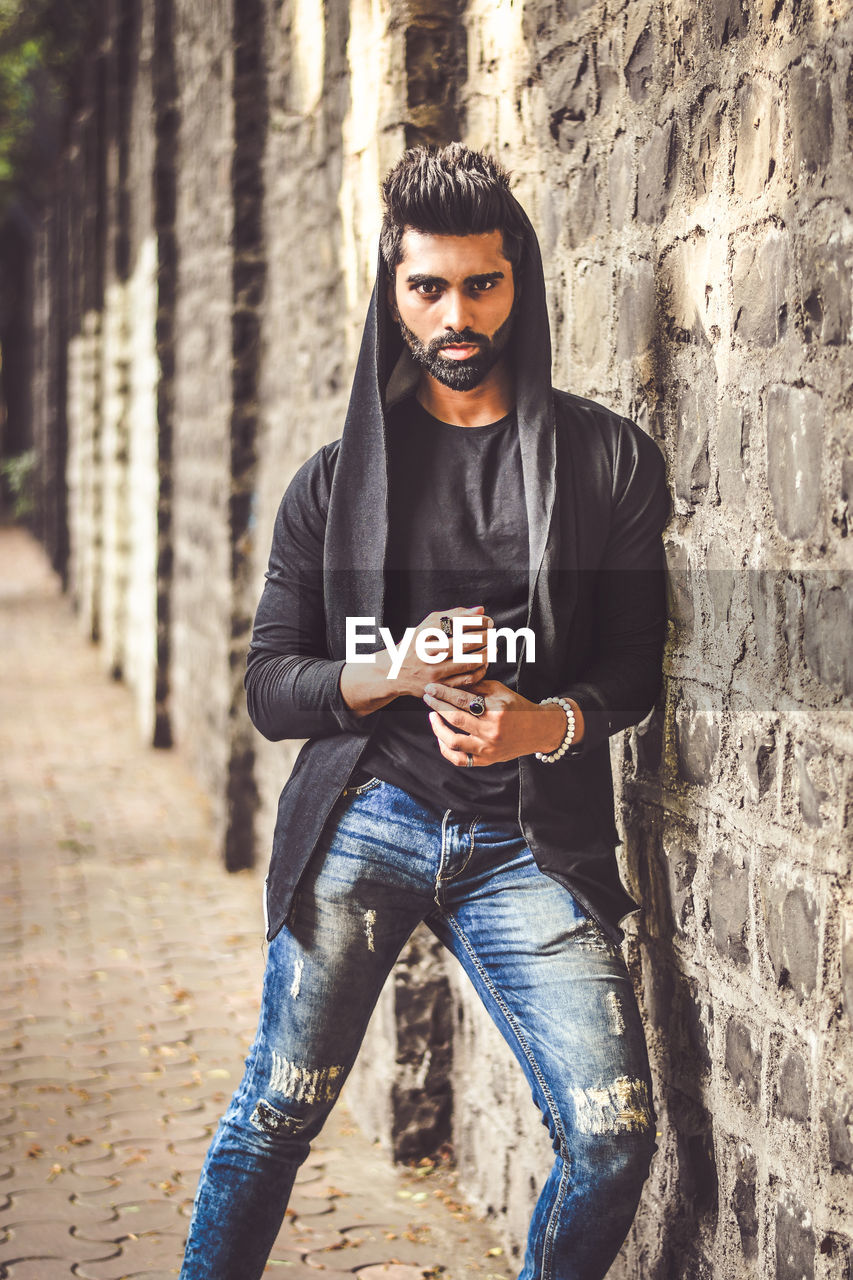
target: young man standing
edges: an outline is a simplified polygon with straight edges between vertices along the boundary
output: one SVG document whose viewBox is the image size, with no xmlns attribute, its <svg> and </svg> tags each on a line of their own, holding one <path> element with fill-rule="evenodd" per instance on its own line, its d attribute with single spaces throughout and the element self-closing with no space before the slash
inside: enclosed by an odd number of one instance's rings
<svg viewBox="0 0 853 1280">
<path fill-rule="evenodd" d="M 661 533 L 668 510 L 661 453 L 636 426 L 599 405 L 553 389 L 543 275 L 536 238 L 498 163 L 457 144 L 407 152 L 387 177 L 378 273 L 342 438 L 318 451 L 298 472 L 282 501 L 245 679 L 253 722 L 269 739 L 308 738 L 282 794 L 266 895 L 269 948 L 260 1023 L 243 1079 L 212 1142 L 200 1183 L 182 1274 L 185 1280 L 251 1280 L 262 1273 L 296 1176 L 352 1065 L 381 987 L 410 932 L 423 920 L 462 964 L 524 1070 L 552 1139 L 556 1159 L 534 1211 L 520 1280 L 595 1280 L 604 1276 L 632 1221 L 655 1145 L 651 1085 L 642 1025 L 619 945 L 619 918 L 637 907 L 619 881 L 608 736 L 645 717 L 658 693 L 665 622 Z M 516 651 L 493 640 L 521 637 Z"/>
</svg>

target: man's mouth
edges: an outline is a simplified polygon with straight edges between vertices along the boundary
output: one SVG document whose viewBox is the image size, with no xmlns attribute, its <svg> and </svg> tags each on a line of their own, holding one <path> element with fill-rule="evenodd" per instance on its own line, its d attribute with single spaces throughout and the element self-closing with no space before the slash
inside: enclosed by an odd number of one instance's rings
<svg viewBox="0 0 853 1280">
<path fill-rule="evenodd" d="M 450 345 L 440 348 L 440 352 L 447 355 L 453 359 L 462 359 L 467 358 L 478 352 L 480 348 L 478 344 L 460 344 L 458 345 Z"/>
</svg>

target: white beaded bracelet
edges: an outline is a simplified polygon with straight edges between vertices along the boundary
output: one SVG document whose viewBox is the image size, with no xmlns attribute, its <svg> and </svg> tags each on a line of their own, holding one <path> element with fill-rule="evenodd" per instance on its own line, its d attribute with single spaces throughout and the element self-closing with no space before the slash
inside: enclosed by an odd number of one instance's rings
<svg viewBox="0 0 853 1280">
<path fill-rule="evenodd" d="M 550 753 L 535 752 L 535 758 L 544 763 L 552 763 L 558 761 L 571 747 L 575 732 L 575 717 L 573 709 L 569 701 L 565 697 L 553 696 L 541 700 L 539 705 L 544 705 L 550 703 L 556 703 L 560 705 L 566 714 L 567 722 L 567 728 L 565 737 L 557 749 Z"/>
</svg>

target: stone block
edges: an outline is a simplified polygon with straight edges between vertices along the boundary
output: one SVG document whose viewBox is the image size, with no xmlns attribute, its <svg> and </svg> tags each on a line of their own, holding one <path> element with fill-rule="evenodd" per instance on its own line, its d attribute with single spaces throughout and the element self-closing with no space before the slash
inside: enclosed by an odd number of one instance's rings
<svg viewBox="0 0 853 1280">
<path fill-rule="evenodd" d="M 758 243 L 746 237 L 736 243 L 732 276 L 732 288 L 734 311 L 734 332 L 743 343 L 760 347 L 770 347 L 780 340 L 787 331 L 788 322 L 790 278 L 790 253 L 787 234 L 781 227 L 772 226 Z"/>
<path fill-rule="evenodd" d="M 789 70 L 789 111 L 792 136 L 792 162 L 795 180 L 802 169 L 812 174 L 830 162 L 833 140 L 833 116 L 831 90 L 828 76 L 823 72 L 803 62 L 797 62 Z"/>
<path fill-rule="evenodd" d="M 645 353 L 652 344 L 656 330 L 654 268 L 648 260 L 641 260 L 625 266 L 622 271 L 617 302 L 617 356 L 621 359 L 631 359 Z"/>
<path fill-rule="evenodd" d="M 600 235 L 606 223 L 606 202 L 602 189 L 602 178 L 598 165 L 589 162 L 573 173 L 569 179 L 567 192 L 561 193 L 567 241 L 570 248 L 575 248 Z"/>
<path fill-rule="evenodd" d="M 812 674 L 829 687 L 848 696 L 853 694 L 853 646 L 850 639 L 853 634 L 853 580 L 849 574 L 833 574 L 817 572 L 804 574 L 805 596 L 803 614 L 803 633 L 805 660 Z"/>
<path fill-rule="evenodd" d="M 701 198 L 711 192 L 719 153 L 722 124 L 726 109 L 725 98 L 715 89 L 709 88 L 702 91 L 693 114 L 691 135 L 692 139 L 691 162 L 696 196 Z"/>
<path fill-rule="evenodd" d="M 761 570 L 749 570 L 748 575 L 749 597 L 757 655 L 765 663 L 772 664 L 776 653 L 780 629 L 779 624 L 780 603 L 777 591 L 777 575 L 773 572 Z"/>
<path fill-rule="evenodd" d="M 817 342 L 829 345 L 840 345 L 850 341 L 853 322 L 853 306 L 851 302 L 851 281 L 853 277 L 853 244 L 849 237 L 835 229 L 826 229 L 826 239 L 821 232 L 813 230 L 803 241 L 799 254 L 803 301 L 805 338 L 809 342 Z"/>
<path fill-rule="evenodd" d="M 634 102 L 643 103 L 651 92 L 656 58 L 656 41 L 654 33 L 650 25 L 646 25 L 640 31 L 636 38 L 630 46 L 624 72 L 630 95 Z"/>
<path fill-rule="evenodd" d="M 749 888 L 749 868 L 736 866 L 718 850 L 714 854 L 713 872 L 710 895 L 710 920 L 715 945 L 720 953 L 742 968 L 748 965 L 750 957 L 749 944 L 750 897 Z"/>
<path fill-rule="evenodd" d="M 789 987 L 801 998 L 813 992 L 817 983 L 819 907 L 814 897 L 803 884 L 789 885 L 776 881 L 765 885 L 763 893 L 763 909 L 768 957 L 779 987 Z"/>
<path fill-rule="evenodd" d="M 667 896 L 666 910 L 660 914 L 666 917 L 666 924 L 684 934 L 694 918 L 693 884 L 697 868 L 696 834 L 683 826 L 668 822 L 662 839 L 662 860 L 665 877 Z"/>
<path fill-rule="evenodd" d="M 846 911 L 842 923 L 841 952 L 841 979 L 843 1003 L 848 1022 L 853 1026 L 853 915 Z"/>
<path fill-rule="evenodd" d="M 776 1280 L 815 1280 L 815 1240 L 809 1211 L 789 1193 L 783 1192 L 776 1206 L 775 1237 Z"/>
<path fill-rule="evenodd" d="M 670 119 L 661 126 L 655 128 L 650 137 L 639 149 L 637 184 L 637 215 L 640 221 L 656 225 L 663 220 L 672 202 L 675 191 L 679 169 L 678 162 L 680 149 L 678 130 L 674 120 Z"/>
<path fill-rule="evenodd" d="M 719 492 L 722 502 L 742 511 L 746 504 L 750 421 L 743 407 L 724 398 L 719 405 L 716 436 L 716 448 Z"/>
<path fill-rule="evenodd" d="M 743 8 L 740 0 L 703 0 L 702 6 L 710 34 L 712 46 L 718 49 L 723 47 L 732 39 L 740 36 L 745 33 L 748 23 L 747 15 Z"/>
<path fill-rule="evenodd" d="M 778 1115 L 804 1125 L 808 1124 L 810 1105 L 810 1095 L 807 1064 L 800 1053 L 794 1049 L 789 1049 L 781 1061 L 775 1088 L 775 1109 Z"/>
<path fill-rule="evenodd" d="M 732 1017 L 727 1025 L 725 1040 L 725 1061 L 727 1072 L 742 1098 L 754 1106 L 758 1103 L 761 1089 L 761 1074 L 762 1062 L 760 1048 L 754 1042 L 752 1031 L 741 1021 Z"/>
<path fill-rule="evenodd" d="M 778 384 L 770 387 L 767 398 L 767 475 L 776 521 L 781 532 L 791 540 L 802 540 L 815 530 L 820 514 L 824 425 L 822 397 L 810 388 Z"/>
<path fill-rule="evenodd" d="M 727 269 L 725 259 L 725 243 L 720 237 L 708 235 L 700 228 L 670 247 L 662 254 L 658 268 L 662 298 L 662 314 L 667 324 L 667 335 L 673 343 L 694 343 L 708 347 L 719 337 L 717 297 Z"/>
<path fill-rule="evenodd" d="M 761 194 L 781 160 L 781 145 L 779 95 L 777 86 L 750 76 L 739 89 L 737 97 L 737 133 L 735 147 L 734 188 L 736 193 L 745 199 L 751 199 Z"/>
<path fill-rule="evenodd" d="M 694 621 L 693 579 L 689 565 L 689 549 L 682 543 L 669 540 L 665 544 L 665 550 L 667 567 L 668 617 L 678 631 L 681 643 L 686 645 L 692 637 Z"/>
<path fill-rule="evenodd" d="M 679 1189 L 692 1218 L 716 1217 L 719 1196 L 718 1179 L 713 1138 L 713 1121 L 709 1114 L 693 1103 L 681 1108 L 682 1114 L 675 1113 L 674 1117 L 677 1129 L 677 1149 L 676 1156 L 678 1169 Z"/>
<path fill-rule="evenodd" d="M 572 315 L 573 353 L 580 366 L 586 370 L 605 363 L 609 352 L 610 314 L 610 267 L 605 265 L 586 261 L 580 265 L 574 280 L 572 292 Z"/>
<path fill-rule="evenodd" d="M 712 1065 L 712 1046 L 714 1019 L 713 1006 L 706 992 L 702 991 L 697 982 L 684 979 L 677 984 L 671 1006 L 670 1033 L 674 1044 L 679 1046 L 685 1077 L 695 1079 L 697 1072 L 710 1073 Z"/>
<path fill-rule="evenodd" d="M 830 1166 L 832 1170 L 853 1177 L 853 1096 L 847 1093 L 840 1093 L 822 1108 L 822 1118 L 827 1137 Z"/>
<path fill-rule="evenodd" d="M 609 199 L 611 224 L 614 229 L 618 230 L 633 220 L 636 206 L 636 192 L 634 176 L 633 147 L 632 139 L 622 131 L 616 138 L 612 145 L 608 162 Z"/>
<path fill-rule="evenodd" d="M 838 779 L 832 758 L 824 748 L 811 740 L 796 744 L 794 751 L 794 789 L 798 799 L 800 812 L 807 826 L 816 829 L 822 827 L 826 818 L 831 811 L 831 804 L 837 797 Z"/>
<path fill-rule="evenodd" d="M 720 744 L 720 725 L 715 711 L 703 693 L 686 691 L 676 709 L 675 731 L 679 775 L 687 782 L 696 785 L 708 785 L 714 777 Z"/>
<path fill-rule="evenodd" d="M 743 1254 L 747 1260 L 756 1258 L 758 1250 L 758 1216 L 756 1198 L 757 1164 L 754 1152 L 745 1144 L 739 1143 L 737 1150 L 737 1160 L 735 1168 L 735 1176 L 730 1198 L 730 1204 L 738 1226 Z"/>
<path fill-rule="evenodd" d="M 543 76 L 547 99 L 551 106 L 549 130 L 558 150 L 570 155 L 577 147 L 586 148 L 589 135 L 589 122 L 596 112 L 597 94 L 593 61 L 588 48 L 579 46 L 568 50 L 561 50 L 559 57 L 546 61 Z"/>
<path fill-rule="evenodd" d="M 742 736 L 742 748 L 740 752 L 741 765 L 753 800 L 759 803 L 772 787 L 776 777 L 777 756 L 775 727 L 771 724 L 758 724 L 745 729 Z"/>
<path fill-rule="evenodd" d="M 709 439 L 709 412 L 706 398 L 694 387 L 682 394 L 678 400 L 677 415 L 678 443 L 674 478 L 676 495 L 691 507 L 695 507 L 707 490 L 710 482 Z"/>
</svg>

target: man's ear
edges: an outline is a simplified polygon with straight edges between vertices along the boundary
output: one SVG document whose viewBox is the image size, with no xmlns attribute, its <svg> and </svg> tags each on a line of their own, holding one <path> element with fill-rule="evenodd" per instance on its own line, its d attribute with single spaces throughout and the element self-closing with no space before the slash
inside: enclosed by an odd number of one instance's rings
<svg viewBox="0 0 853 1280">
<path fill-rule="evenodd" d="M 395 292 L 395 288 L 393 280 L 389 279 L 386 285 L 386 302 L 391 315 L 396 321 L 397 317 L 397 309 Z"/>
</svg>

